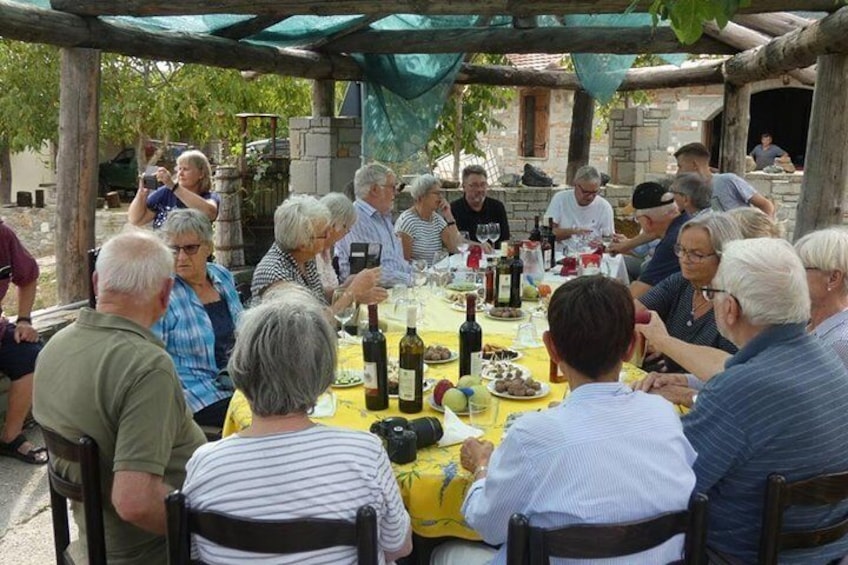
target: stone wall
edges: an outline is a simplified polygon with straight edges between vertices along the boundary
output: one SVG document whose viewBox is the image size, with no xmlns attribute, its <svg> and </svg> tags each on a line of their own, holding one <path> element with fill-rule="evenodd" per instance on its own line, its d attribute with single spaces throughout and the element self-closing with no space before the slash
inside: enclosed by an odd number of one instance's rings
<svg viewBox="0 0 848 565">
<path fill-rule="evenodd" d="M 609 158 L 609 173 L 613 183 L 633 186 L 642 182 L 665 176 L 669 171 L 668 139 L 669 135 L 669 110 L 664 108 L 633 107 L 613 110 L 610 115 Z"/>
<path fill-rule="evenodd" d="M 342 191 L 345 185 L 353 179 L 355 171 L 360 165 L 362 127 L 360 118 L 318 117 L 320 118 L 290 118 L 289 123 L 289 131 L 291 162 L 289 171 L 291 193 L 301 193 L 322 195 L 332 191 Z"/>
</svg>

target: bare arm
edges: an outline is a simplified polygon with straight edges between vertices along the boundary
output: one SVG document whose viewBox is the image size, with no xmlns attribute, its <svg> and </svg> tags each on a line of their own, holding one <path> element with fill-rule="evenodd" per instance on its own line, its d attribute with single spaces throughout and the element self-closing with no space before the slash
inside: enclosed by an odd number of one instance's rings
<svg viewBox="0 0 848 565">
<path fill-rule="evenodd" d="M 768 199 L 761 195 L 762 194 L 757 193 L 749 200 L 749 204 L 759 209 L 763 212 L 770 217 L 773 217 L 774 211 L 774 204 Z"/>
<path fill-rule="evenodd" d="M 162 477 L 143 472 L 131 471 L 117 471 L 114 476 L 112 488 L 112 503 L 121 519 L 155 534 L 164 535 L 166 531 L 166 517 L 164 499 L 172 489 L 162 481 Z"/>
<path fill-rule="evenodd" d="M 143 226 L 151 222 L 155 216 L 155 213 L 147 207 L 147 199 L 151 191 L 142 186 L 143 181 L 139 178 L 139 186 L 134 198 L 131 202 L 128 209 L 128 221 L 135 226 Z"/>
<path fill-rule="evenodd" d="M 28 318 L 31 314 L 37 290 L 37 279 L 36 279 L 25 285 L 17 287 L 18 305 L 18 316 Z M 17 343 L 23 342 L 38 342 L 39 336 L 37 331 L 28 321 L 21 321 L 16 323 L 14 338 Z"/>
<path fill-rule="evenodd" d="M 413 241 L 412 237 L 408 234 L 404 232 L 397 232 L 400 238 L 402 245 L 404 258 L 407 262 L 412 260 L 412 249 Z"/>
<path fill-rule="evenodd" d="M 557 222 L 553 222 L 553 232 L 557 241 L 559 241 L 570 238 L 574 235 L 581 235 L 592 231 L 588 229 L 578 228 L 561 228 Z"/>
<path fill-rule="evenodd" d="M 653 347 L 655 351 L 667 356 L 703 381 L 707 380 L 716 374 L 724 370 L 724 365 L 730 354 L 722 350 L 706 346 L 694 345 L 673 337 L 669 335 L 659 315 L 653 312 L 647 324 L 637 324 L 636 328 Z"/>
<path fill-rule="evenodd" d="M 657 238 L 657 236 L 643 232 L 632 238 L 615 242 L 610 245 L 610 253 L 628 253 L 639 246 L 650 242 Z"/>
<path fill-rule="evenodd" d="M 653 286 L 645 283 L 637 280 L 638 281 L 633 281 L 630 285 L 631 294 L 634 299 L 638 299 L 649 291 Z"/>
<path fill-rule="evenodd" d="M 395 561 L 410 554 L 413 548 L 411 527 L 407 531 L 403 546 L 398 550 L 394 552 L 385 552 L 385 558 L 387 563 Z"/>
<path fill-rule="evenodd" d="M 175 196 L 185 204 L 189 208 L 195 209 L 205 214 L 212 222 L 217 218 L 218 210 L 216 202 L 210 199 L 206 199 L 190 190 L 177 185 L 173 191 Z"/>
</svg>

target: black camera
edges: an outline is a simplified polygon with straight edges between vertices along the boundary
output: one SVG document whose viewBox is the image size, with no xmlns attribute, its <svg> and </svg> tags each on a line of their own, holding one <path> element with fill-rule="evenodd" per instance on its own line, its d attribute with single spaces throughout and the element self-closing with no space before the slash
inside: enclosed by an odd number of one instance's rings
<svg viewBox="0 0 848 565">
<path fill-rule="evenodd" d="M 424 417 L 411 420 L 401 417 L 390 417 L 373 423 L 369 430 L 382 438 L 390 461 L 399 464 L 405 464 L 415 461 L 418 449 L 424 448 L 437 443 L 442 436 L 443 432 L 440 421 L 433 417 Z"/>
<path fill-rule="evenodd" d="M 158 187 L 158 181 L 156 175 L 152 174 L 144 174 L 143 177 L 143 188 L 150 190 L 156 190 Z"/>
</svg>

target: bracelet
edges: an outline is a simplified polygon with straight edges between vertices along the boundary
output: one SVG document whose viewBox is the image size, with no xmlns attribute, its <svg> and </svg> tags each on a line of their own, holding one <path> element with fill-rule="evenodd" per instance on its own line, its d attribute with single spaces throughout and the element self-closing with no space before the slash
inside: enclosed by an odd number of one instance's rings
<svg viewBox="0 0 848 565">
<path fill-rule="evenodd" d="M 16 320 L 16 323 L 25 322 L 29 323 L 31 326 L 32 322 L 32 321 L 31 317 L 27 316 L 18 316 Z"/>
<path fill-rule="evenodd" d="M 487 472 L 488 468 L 488 466 L 486 465 L 482 465 L 478 467 L 474 470 L 473 476 L 475 480 L 476 480 L 479 474 L 483 472 Z"/>
</svg>

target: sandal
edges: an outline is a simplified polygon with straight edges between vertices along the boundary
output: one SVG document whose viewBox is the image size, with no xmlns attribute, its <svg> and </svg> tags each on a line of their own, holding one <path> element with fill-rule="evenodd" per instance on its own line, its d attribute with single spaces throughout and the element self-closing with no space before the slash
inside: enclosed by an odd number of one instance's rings
<svg viewBox="0 0 848 565">
<path fill-rule="evenodd" d="M 0 456 L 12 457 L 29 464 L 40 465 L 47 463 L 48 457 L 40 458 L 40 453 L 46 453 L 47 449 L 44 447 L 36 448 L 32 448 L 26 452 L 19 451 L 19 448 L 25 443 L 29 441 L 22 433 L 8 443 L 0 441 Z"/>
</svg>

